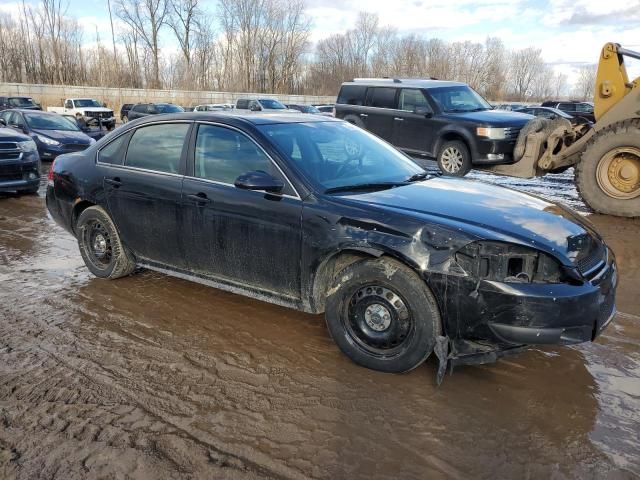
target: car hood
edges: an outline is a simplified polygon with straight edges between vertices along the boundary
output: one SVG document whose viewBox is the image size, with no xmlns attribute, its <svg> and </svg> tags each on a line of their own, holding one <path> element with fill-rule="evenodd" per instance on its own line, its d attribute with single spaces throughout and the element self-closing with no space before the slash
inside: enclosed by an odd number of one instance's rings
<svg viewBox="0 0 640 480">
<path fill-rule="evenodd" d="M 90 144 L 90 139 L 87 135 L 80 131 L 51 130 L 45 130 L 33 129 L 32 132 L 41 135 L 51 138 L 62 143 L 81 144 Z"/>
<path fill-rule="evenodd" d="M 511 242 L 536 248 L 552 255 L 568 266 L 572 265 L 577 256 L 596 239 L 601 242 L 600 237 L 582 218 L 565 207 L 528 194 L 478 181 L 437 177 L 420 182 L 387 190 L 341 196 L 344 200 L 373 205 L 423 219 L 430 223 L 450 226 L 455 231 L 463 231 L 478 238 Z"/>
<path fill-rule="evenodd" d="M 31 140 L 29 136 L 19 133 L 12 129 L 4 127 L 0 127 L 0 142 L 19 142 Z"/>
<path fill-rule="evenodd" d="M 535 117 L 528 114 L 499 110 L 485 110 L 485 111 L 458 113 L 445 113 L 444 116 L 448 118 L 459 120 L 464 120 L 475 123 L 489 126 L 504 127 L 523 126 L 529 121 Z"/>
</svg>

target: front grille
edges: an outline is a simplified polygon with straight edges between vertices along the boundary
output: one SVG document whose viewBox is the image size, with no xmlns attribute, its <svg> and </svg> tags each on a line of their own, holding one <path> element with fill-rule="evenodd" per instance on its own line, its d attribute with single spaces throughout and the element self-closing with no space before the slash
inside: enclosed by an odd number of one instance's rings
<svg viewBox="0 0 640 480">
<path fill-rule="evenodd" d="M 86 116 L 93 118 L 110 118 L 114 115 L 110 112 L 106 112 L 86 111 Z"/>
<path fill-rule="evenodd" d="M 522 127 L 507 127 L 509 128 L 505 128 L 505 139 L 508 140 L 512 141 L 516 141 L 519 135 L 521 128 Z"/>
<path fill-rule="evenodd" d="M 0 142 L 0 160 L 14 160 L 19 158 L 21 153 L 16 142 Z"/>
<path fill-rule="evenodd" d="M 73 152 L 82 151 L 89 147 L 87 146 L 89 145 L 81 144 L 64 144 L 63 147 L 64 150 L 69 152 Z"/>
<path fill-rule="evenodd" d="M 606 250 L 603 243 L 596 240 L 591 240 L 588 250 L 587 250 L 576 258 L 575 264 L 579 271 L 584 275 L 588 275 L 600 265 L 606 263 Z"/>
</svg>

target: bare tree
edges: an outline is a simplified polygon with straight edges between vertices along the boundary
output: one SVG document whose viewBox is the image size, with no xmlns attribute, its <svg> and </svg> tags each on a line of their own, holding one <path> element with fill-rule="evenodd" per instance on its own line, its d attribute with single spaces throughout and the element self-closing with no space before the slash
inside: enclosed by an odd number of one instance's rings
<svg viewBox="0 0 640 480">
<path fill-rule="evenodd" d="M 541 50 L 531 47 L 521 50 L 513 52 L 511 56 L 511 65 L 510 74 L 515 96 L 517 100 L 525 100 L 533 95 L 532 90 L 536 76 L 540 70 L 543 64 L 541 56 Z"/>
<path fill-rule="evenodd" d="M 595 64 L 581 66 L 578 70 L 578 76 L 575 88 L 577 97 L 582 100 L 591 100 L 593 99 L 596 80 L 597 68 Z"/>
<path fill-rule="evenodd" d="M 161 29 L 166 23 L 169 10 L 169 5 L 168 0 L 116 0 L 117 15 L 124 21 L 137 36 L 138 39 L 146 46 L 151 57 L 153 75 L 151 81 L 151 88 L 162 88 L 160 77 L 160 59 L 159 36 Z"/>
</svg>

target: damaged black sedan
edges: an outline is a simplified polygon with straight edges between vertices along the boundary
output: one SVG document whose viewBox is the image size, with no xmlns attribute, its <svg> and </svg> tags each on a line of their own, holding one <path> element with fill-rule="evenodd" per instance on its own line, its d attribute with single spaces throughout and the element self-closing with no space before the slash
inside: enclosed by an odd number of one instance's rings
<svg viewBox="0 0 640 480">
<path fill-rule="evenodd" d="M 404 372 L 419 366 L 435 349 L 442 366 L 450 363 L 480 363 L 494 360 L 503 353 L 534 344 L 570 344 L 594 340 L 612 318 L 617 277 L 614 255 L 587 221 L 562 206 L 517 191 L 465 179 L 431 177 L 405 155 L 364 130 L 335 119 L 302 115 L 240 115 L 204 112 L 150 117 L 128 124 L 84 151 L 57 157 L 50 174 L 46 205 L 54 219 L 76 237 L 87 267 L 98 277 L 111 279 L 129 275 L 139 266 L 312 313 L 325 313 L 328 329 L 339 348 L 358 364 L 385 372 Z"/>
</svg>

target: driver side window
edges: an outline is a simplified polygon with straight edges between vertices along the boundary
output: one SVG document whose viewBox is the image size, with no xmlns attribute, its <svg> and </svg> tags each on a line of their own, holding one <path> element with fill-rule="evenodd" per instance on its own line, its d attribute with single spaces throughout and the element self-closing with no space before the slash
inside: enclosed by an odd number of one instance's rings
<svg viewBox="0 0 640 480">
<path fill-rule="evenodd" d="M 399 104 L 399 109 L 405 111 L 410 112 L 414 112 L 417 107 L 421 107 L 426 108 L 430 110 L 429 106 L 426 99 L 421 91 L 417 89 L 402 89 L 400 93 Z"/>
<path fill-rule="evenodd" d="M 286 184 L 283 193 L 292 194 L 292 189 L 271 160 L 253 141 L 243 134 L 231 129 L 218 126 L 201 124 L 198 129 L 195 147 L 194 169 L 195 177 L 232 185 L 240 175 L 253 171 L 263 171 L 281 180 Z"/>
</svg>

